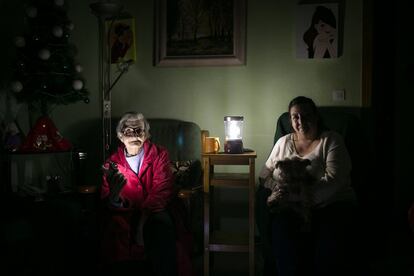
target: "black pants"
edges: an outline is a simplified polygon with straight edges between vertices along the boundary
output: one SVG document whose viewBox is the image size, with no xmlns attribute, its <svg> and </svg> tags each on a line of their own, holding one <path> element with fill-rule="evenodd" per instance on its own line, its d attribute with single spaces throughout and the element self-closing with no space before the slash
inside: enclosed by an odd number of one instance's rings
<svg viewBox="0 0 414 276">
<path fill-rule="evenodd" d="M 167 212 L 163 211 L 163 212 L 154 213 L 149 216 L 144 226 L 143 234 L 145 246 L 145 251 L 151 263 L 153 270 L 157 276 L 173 276 L 177 275 L 176 239 L 175 228 L 171 215 Z"/>
<path fill-rule="evenodd" d="M 112 264 L 108 267 L 104 267 L 102 271 L 104 275 L 122 275 L 127 273 L 131 273 L 135 275 L 156 276 L 177 276 L 176 239 L 175 226 L 171 216 L 167 211 L 161 211 L 163 212 L 152 213 L 147 219 L 144 225 L 143 233 L 145 256 L 146 254 L 147 262 L 127 261 L 117 262 Z"/>
<path fill-rule="evenodd" d="M 302 221 L 292 213 L 286 213 L 274 214 L 271 221 L 272 227 L 272 246 L 277 265 L 278 276 L 317 275 L 317 276 L 340 275 L 357 275 L 352 273 L 355 265 L 354 259 L 355 253 L 359 250 L 356 242 L 355 227 L 355 207 L 349 203 L 335 203 L 323 208 L 319 209 L 313 211 L 311 229 L 307 232 L 303 232 L 301 226 Z"/>
</svg>

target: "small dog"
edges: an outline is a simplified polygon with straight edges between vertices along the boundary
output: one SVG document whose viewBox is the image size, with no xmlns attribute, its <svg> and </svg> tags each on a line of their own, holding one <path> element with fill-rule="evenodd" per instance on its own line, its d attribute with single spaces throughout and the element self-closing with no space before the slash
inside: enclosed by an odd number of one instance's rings
<svg viewBox="0 0 414 276">
<path fill-rule="evenodd" d="M 271 213 L 274 213 L 286 211 L 292 211 L 300 216 L 303 221 L 304 230 L 308 228 L 310 223 L 311 217 L 312 195 L 311 197 L 310 189 L 315 181 L 307 169 L 311 164 L 310 160 L 298 158 L 287 159 L 281 160 L 276 163 L 276 168 L 275 173 L 278 173 L 278 180 L 272 191 L 271 195 L 268 197 L 267 202 Z"/>
</svg>

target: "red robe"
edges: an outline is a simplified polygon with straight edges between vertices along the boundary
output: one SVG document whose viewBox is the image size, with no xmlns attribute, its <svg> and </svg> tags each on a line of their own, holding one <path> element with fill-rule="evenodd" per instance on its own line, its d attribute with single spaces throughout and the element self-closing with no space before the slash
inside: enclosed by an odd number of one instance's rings
<svg viewBox="0 0 414 276">
<path fill-rule="evenodd" d="M 144 258 L 144 248 L 133 242 L 133 239 L 136 228 L 137 216 L 144 211 L 152 213 L 170 209 L 176 227 L 177 239 L 176 243 L 177 247 L 178 276 L 188 276 L 192 275 L 192 268 L 190 259 L 191 245 L 191 235 L 182 222 L 179 213 L 171 203 L 172 199 L 176 196 L 174 188 L 174 177 L 170 165 L 169 155 L 167 150 L 146 140 L 144 143 L 144 158 L 138 175 L 131 169 L 125 157 L 124 149 L 124 145 L 120 145 L 117 151 L 109 157 L 107 161 L 117 162 L 119 171 L 124 175 L 127 181 L 120 194 L 122 200 L 127 202 L 127 207 L 123 207 L 119 208 L 111 207 L 104 208 L 103 235 L 102 245 L 104 261 L 110 263 L 119 261 L 134 260 L 140 260 Z M 103 183 L 101 191 L 101 198 L 104 202 L 109 194 L 109 187 L 105 177 L 103 177 Z"/>
</svg>

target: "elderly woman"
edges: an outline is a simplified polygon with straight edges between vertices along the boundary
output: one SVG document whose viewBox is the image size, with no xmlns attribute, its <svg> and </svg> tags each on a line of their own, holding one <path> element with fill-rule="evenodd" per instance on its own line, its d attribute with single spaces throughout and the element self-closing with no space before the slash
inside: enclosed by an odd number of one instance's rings
<svg viewBox="0 0 414 276">
<path fill-rule="evenodd" d="M 105 262 L 118 268 L 125 269 L 125 265 L 144 256 L 148 258 L 156 275 L 177 275 L 176 234 L 172 217 L 168 211 L 168 207 L 173 195 L 173 176 L 170 166 L 169 156 L 167 150 L 149 141 L 149 124 L 142 114 L 134 112 L 127 112 L 120 120 L 116 128 L 117 136 L 121 142 L 116 152 L 111 155 L 103 166 L 104 173 L 101 197 L 104 207 L 103 240 L 103 253 Z"/>
</svg>

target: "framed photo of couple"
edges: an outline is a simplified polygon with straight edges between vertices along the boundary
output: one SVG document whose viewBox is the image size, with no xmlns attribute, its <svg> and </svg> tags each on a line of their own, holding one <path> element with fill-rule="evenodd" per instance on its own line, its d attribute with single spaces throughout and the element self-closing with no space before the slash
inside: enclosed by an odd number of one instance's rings
<svg viewBox="0 0 414 276">
<path fill-rule="evenodd" d="M 246 23 L 246 0 L 237 0 L 205 1 L 203 5 L 194 5 L 194 1 L 188 0 L 155 0 L 155 28 L 154 65 L 162 67 L 195 66 L 212 66 L 245 65 Z"/>
</svg>

